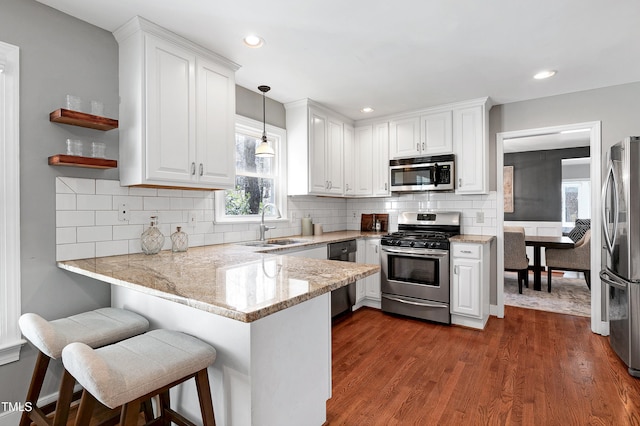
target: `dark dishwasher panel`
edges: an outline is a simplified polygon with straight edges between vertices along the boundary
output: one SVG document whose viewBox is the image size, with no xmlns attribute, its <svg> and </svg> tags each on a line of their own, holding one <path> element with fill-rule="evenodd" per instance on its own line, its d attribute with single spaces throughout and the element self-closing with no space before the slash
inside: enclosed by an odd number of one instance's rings
<svg viewBox="0 0 640 426">
<path fill-rule="evenodd" d="M 331 292 L 331 314 L 333 318 L 352 311 L 352 308 L 355 303 L 356 293 L 356 283 L 354 282 Z M 356 262 L 356 255 L 357 247 L 356 240 L 349 240 L 346 241 L 327 244 L 327 249 L 328 253 L 327 258 L 330 260 L 334 260 L 352 262 Z"/>
</svg>

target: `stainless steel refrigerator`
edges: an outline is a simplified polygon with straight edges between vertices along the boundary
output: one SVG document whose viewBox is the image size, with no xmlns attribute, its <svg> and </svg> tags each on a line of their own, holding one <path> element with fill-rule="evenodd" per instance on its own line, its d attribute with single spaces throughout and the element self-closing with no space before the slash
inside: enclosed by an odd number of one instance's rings
<svg viewBox="0 0 640 426">
<path fill-rule="evenodd" d="M 640 377 L 640 137 L 628 137 L 611 148 L 607 155 L 607 171 L 602 192 L 602 202 L 603 230 L 606 252 L 606 265 L 600 273 L 601 280 L 608 285 L 607 296 L 611 346 L 628 367 L 631 376 Z"/>
</svg>

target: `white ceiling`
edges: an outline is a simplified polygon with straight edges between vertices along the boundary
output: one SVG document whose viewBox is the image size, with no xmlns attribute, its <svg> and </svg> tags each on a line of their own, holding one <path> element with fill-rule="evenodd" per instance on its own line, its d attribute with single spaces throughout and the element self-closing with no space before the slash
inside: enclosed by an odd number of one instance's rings
<svg viewBox="0 0 640 426">
<path fill-rule="evenodd" d="M 37 0 L 111 32 L 134 16 L 139 15 L 222 55 L 243 66 L 236 74 L 237 84 L 257 92 L 257 85 L 266 84 L 272 87 L 269 97 L 284 103 L 309 97 L 353 119 L 367 118 L 490 95 L 495 103 L 505 103 L 632 82 L 640 80 L 640 0 L 545 0 L 529 1 L 507 0 L 395 0 L 108 0 Z M 243 45 L 242 38 L 249 32 L 259 34 L 267 41 L 261 49 L 249 49 Z M 549 80 L 535 81 L 531 75 L 542 69 L 556 69 L 559 73 Z M 374 113 L 365 116 L 359 110 L 367 104 L 376 109 Z"/>
<path fill-rule="evenodd" d="M 506 139 L 503 142 L 503 152 L 506 153 L 536 151 L 590 146 L 590 133 L 588 130 L 583 132 L 553 133 L 543 135 Z"/>
</svg>

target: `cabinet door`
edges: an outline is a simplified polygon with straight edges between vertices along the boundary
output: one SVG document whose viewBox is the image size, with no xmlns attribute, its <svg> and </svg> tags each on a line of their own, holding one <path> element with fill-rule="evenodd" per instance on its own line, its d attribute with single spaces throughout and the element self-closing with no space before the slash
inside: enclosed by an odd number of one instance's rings
<svg viewBox="0 0 640 426">
<path fill-rule="evenodd" d="M 457 156 L 456 161 L 456 174 L 457 178 L 456 193 L 464 194 L 469 193 L 485 193 L 487 182 L 487 145 L 484 136 L 484 117 L 483 106 L 476 106 L 454 110 L 453 114 L 455 147 Z"/>
<path fill-rule="evenodd" d="M 327 135 L 326 136 L 327 123 L 327 117 L 310 108 L 309 113 L 309 180 L 309 192 L 323 194 L 328 191 L 328 179 L 325 171 Z"/>
<path fill-rule="evenodd" d="M 370 125 L 355 128 L 355 157 L 356 179 L 356 185 L 355 194 L 359 196 L 370 196 L 373 192 L 373 127 Z"/>
<path fill-rule="evenodd" d="M 389 140 L 390 158 L 414 157 L 421 154 L 420 121 L 420 117 L 413 117 L 400 120 L 396 120 L 389 123 Z"/>
<path fill-rule="evenodd" d="M 195 55 L 187 52 L 175 45 L 152 36 L 148 35 L 144 38 L 146 43 L 145 50 L 146 76 L 145 89 L 147 101 L 146 106 L 146 168 L 145 179 L 172 182 L 191 182 L 194 176 L 196 159 L 194 123 L 195 103 Z"/>
<path fill-rule="evenodd" d="M 389 181 L 389 144 L 388 123 L 384 122 L 374 126 L 373 143 L 373 196 L 386 196 L 390 194 Z"/>
<path fill-rule="evenodd" d="M 366 278 L 365 289 L 365 294 L 368 299 L 381 300 L 381 291 L 380 274 L 379 272 Z M 380 256 L 379 252 L 380 243 L 380 239 L 370 239 L 365 242 L 366 245 L 365 254 L 366 263 L 378 265 L 380 264 Z"/>
<path fill-rule="evenodd" d="M 356 263 L 366 263 L 366 245 L 364 240 L 360 239 L 357 242 Z M 357 281 L 356 286 L 356 304 L 360 303 L 364 299 L 366 295 L 366 278 Z"/>
<path fill-rule="evenodd" d="M 344 160 L 343 168 L 344 176 L 344 190 L 343 194 L 346 196 L 354 196 L 355 194 L 356 182 L 355 184 L 356 169 L 355 165 L 357 161 L 357 157 L 355 155 L 355 150 L 354 129 L 351 125 L 344 124 L 343 132 L 344 136 L 343 144 Z"/>
<path fill-rule="evenodd" d="M 217 64 L 198 58 L 197 73 L 197 143 L 196 175 L 199 182 L 221 189 L 230 189 L 234 187 L 235 179 L 235 85 L 233 73 Z"/>
<path fill-rule="evenodd" d="M 421 141 L 422 155 L 426 155 L 449 154 L 453 152 L 452 121 L 452 111 L 445 111 L 445 112 L 430 114 L 421 117 L 421 133 L 422 137 Z"/>
<path fill-rule="evenodd" d="M 480 317 L 481 313 L 481 278 L 480 274 L 481 268 L 481 260 L 454 258 L 452 262 L 453 269 L 451 299 L 451 313 L 459 314 L 476 317 Z"/>
<path fill-rule="evenodd" d="M 343 163 L 344 159 L 343 146 L 343 123 L 328 117 L 327 126 L 328 136 L 325 166 L 328 183 L 328 193 L 342 195 L 344 190 L 343 177 Z"/>
</svg>

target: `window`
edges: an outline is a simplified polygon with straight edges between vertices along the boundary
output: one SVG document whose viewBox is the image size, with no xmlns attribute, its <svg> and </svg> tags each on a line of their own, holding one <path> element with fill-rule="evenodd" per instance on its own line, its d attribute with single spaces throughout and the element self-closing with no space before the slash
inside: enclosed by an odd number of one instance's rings
<svg viewBox="0 0 640 426">
<path fill-rule="evenodd" d="M 255 222 L 260 220 L 263 206 L 268 203 L 276 204 L 281 213 L 282 217 L 286 219 L 286 176 L 285 172 L 286 156 L 286 141 L 285 130 L 267 124 L 267 138 L 270 145 L 274 148 L 276 155 L 272 158 L 259 158 L 254 155 L 256 146 L 261 142 L 263 123 L 237 115 L 236 122 L 235 144 L 236 150 L 236 174 L 235 189 L 222 191 L 216 194 L 216 222 Z M 273 219 L 277 218 L 277 212 L 269 208 L 265 213 L 265 217 Z"/>
<path fill-rule="evenodd" d="M 21 346 L 24 342 L 21 338 L 18 322 L 21 309 L 20 302 L 20 227 L 19 158 L 19 48 L 0 41 L 0 124 L 0 184 L 0 365 L 18 360 Z"/>
<path fill-rule="evenodd" d="M 562 159 L 562 223 L 563 231 L 567 232 L 574 228 L 576 219 L 591 219 L 591 193 L 590 170 L 590 158 Z"/>
</svg>

